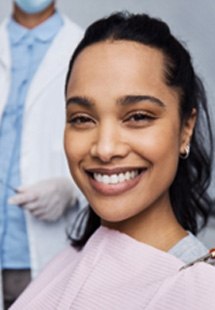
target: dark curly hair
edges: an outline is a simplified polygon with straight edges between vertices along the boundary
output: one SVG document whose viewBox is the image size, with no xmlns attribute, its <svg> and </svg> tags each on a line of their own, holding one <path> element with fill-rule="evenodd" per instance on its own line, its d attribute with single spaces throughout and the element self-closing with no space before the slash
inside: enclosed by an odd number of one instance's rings
<svg viewBox="0 0 215 310">
<path fill-rule="evenodd" d="M 170 197 L 173 210 L 178 221 L 186 231 L 188 230 L 195 234 L 206 225 L 209 214 L 211 203 L 211 199 L 207 191 L 210 182 L 212 165 L 213 143 L 212 134 L 207 104 L 207 100 L 205 90 L 202 82 L 194 71 L 190 54 L 183 44 L 178 41 L 172 34 L 167 24 L 159 19 L 153 18 L 145 14 L 131 14 L 127 12 L 119 12 L 97 21 L 90 25 L 86 31 L 84 37 L 77 47 L 71 59 L 66 81 L 66 91 L 74 62 L 79 54 L 87 47 L 96 43 L 108 40 L 114 41 L 121 40 L 127 40 L 136 42 L 161 50 L 165 57 L 165 78 L 168 85 L 179 90 L 180 98 L 180 116 L 182 125 L 191 114 L 194 107 L 197 112 L 197 120 L 195 129 L 192 137 L 190 155 L 186 160 L 180 159 L 176 176 L 173 183 L 170 188 Z M 80 235 L 72 238 L 73 245 L 79 247 L 83 246 L 96 229 L 100 226 L 100 219 L 90 207 L 82 214 L 83 221 L 79 221 L 79 226 L 84 225 L 80 231 L 83 231 Z"/>
</svg>

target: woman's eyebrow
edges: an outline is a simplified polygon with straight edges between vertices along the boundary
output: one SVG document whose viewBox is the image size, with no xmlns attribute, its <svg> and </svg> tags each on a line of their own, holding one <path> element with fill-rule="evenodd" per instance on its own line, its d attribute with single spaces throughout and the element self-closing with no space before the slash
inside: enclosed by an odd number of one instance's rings
<svg viewBox="0 0 215 310">
<path fill-rule="evenodd" d="M 66 106 L 71 105 L 69 104 L 79 105 L 85 107 L 90 107 L 94 106 L 94 102 L 90 98 L 79 96 L 75 96 L 68 98 L 66 101 Z"/>
<path fill-rule="evenodd" d="M 147 95 L 128 95 L 121 97 L 116 100 L 117 104 L 122 105 L 130 105 L 143 101 L 149 101 L 161 107 L 165 107 L 166 105 L 159 99 L 153 96 Z M 66 106 L 71 105 L 69 104 L 79 105 L 83 107 L 91 107 L 95 105 L 92 99 L 82 96 L 75 96 L 68 98 L 66 101 Z"/>
<path fill-rule="evenodd" d="M 122 97 L 118 99 L 117 98 L 117 103 L 121 105 L 128 105 L 137 103 L 141 101 L 149 101 L 158 105 L 161 107 L 165 107 L 166 105 L 159 99 L 153 96 L 147 95 L 127 95 Z"/>
</svg>

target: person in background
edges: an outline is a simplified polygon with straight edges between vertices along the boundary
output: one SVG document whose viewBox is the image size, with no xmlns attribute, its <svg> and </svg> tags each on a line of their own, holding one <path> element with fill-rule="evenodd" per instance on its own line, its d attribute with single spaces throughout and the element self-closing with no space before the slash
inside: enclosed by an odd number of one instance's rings
<svg viewBox="0 0 215 310">
<path fill-rule="evenodd" d="M 211 197 L 207 191 L 210 181 L 213 151 L 213 140 L 204 86 L 194 70 L 190 53 L 174 36 L 166 23 L 144 14 L 116 13 L 91 24 L 72 56 L 66 81 L 66 110 L 67 120 L 65 128 L 64 143 L 70 169 L 72 176 L 89 201 L 87 220 L 81 223 L 82 233 L 72 236 L 72 244 L 47 266 L 11 308 L 11 310 L 38 309 L 100 309 L 105 310 L 114 309 L 179 310 L 196 310 L 209 309 L 215 302 L 215 270 L 211 263 L 215 257 L 215 250 L 209 251 L 195 236 L 202 226 L 206 224 L 210 211 Z"/>
<path fill-rule="evenodd" d="M 79 207 L 85 201 L 69 176 L 62 141 L 64 125 L 64 80 L 71 52 L 82 36 L 82 29 L 63 15 L 57 10 L 55 0 L 14 0 L 11 17 L 7 18 L 0 26 L 0 86 L 1 90 L 0 107 L 0 268 L 2 272 L 2 285 L 4 293 L 4 302 L 6 308 L 13 302 L 30 281 L 39 271 L 66 243 L 66 235 L 65 231 L 67 224 L 71 219 L 72 206 Z M 0 303 L 3 299 L 1 294 Z"/>
</svg>

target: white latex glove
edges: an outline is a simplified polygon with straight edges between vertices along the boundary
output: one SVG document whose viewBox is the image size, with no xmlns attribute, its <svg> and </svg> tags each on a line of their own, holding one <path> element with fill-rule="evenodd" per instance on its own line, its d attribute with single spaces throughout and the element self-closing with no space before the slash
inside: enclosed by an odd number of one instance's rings
<svg viewBox="0 0 215 310">
<path fill-rule="evenodd" d="M 66 209 L 74 204 L 76 200 L 76 192 L 71 180 L 66 178 L 55 178 L 47 180 L 41 181 L 31 186 L 25 187 L 21 187 L 17 189 L 18 193 L 10 198 L 8 202 L 11 204 L 18 205 L 26 209 L 39 219 L 49 221 L 55 221 L 60 218 Z"/>
</svg>

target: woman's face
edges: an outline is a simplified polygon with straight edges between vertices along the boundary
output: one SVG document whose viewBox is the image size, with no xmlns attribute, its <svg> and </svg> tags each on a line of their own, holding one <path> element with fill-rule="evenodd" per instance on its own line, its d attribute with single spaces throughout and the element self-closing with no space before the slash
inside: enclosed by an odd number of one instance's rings
<svg viewBox="0 0 215 310">
<path fill-rule="evenodd" d="M 169 188 L 174 179 L 177 170 L 179 155 L 184 149 L 190 138 L 194 121 L 190 120 L 182 128 L 179 117 L 179 96 L 176 90 L 166 85 L 164 77 L 164 56 L 159 50 L 129 41 L 108 41 L 95 44 L 83 50 L 75 61 L 69 81 L 67 93 L 67 122 L 65 130 L 65 148 L 71 172 L 75 180 L 87 198 L 96 213 L 106 222 L 115 222 L 126 221 L 157 209 L 170 207 L 169 194 Z"/>
</svg>

